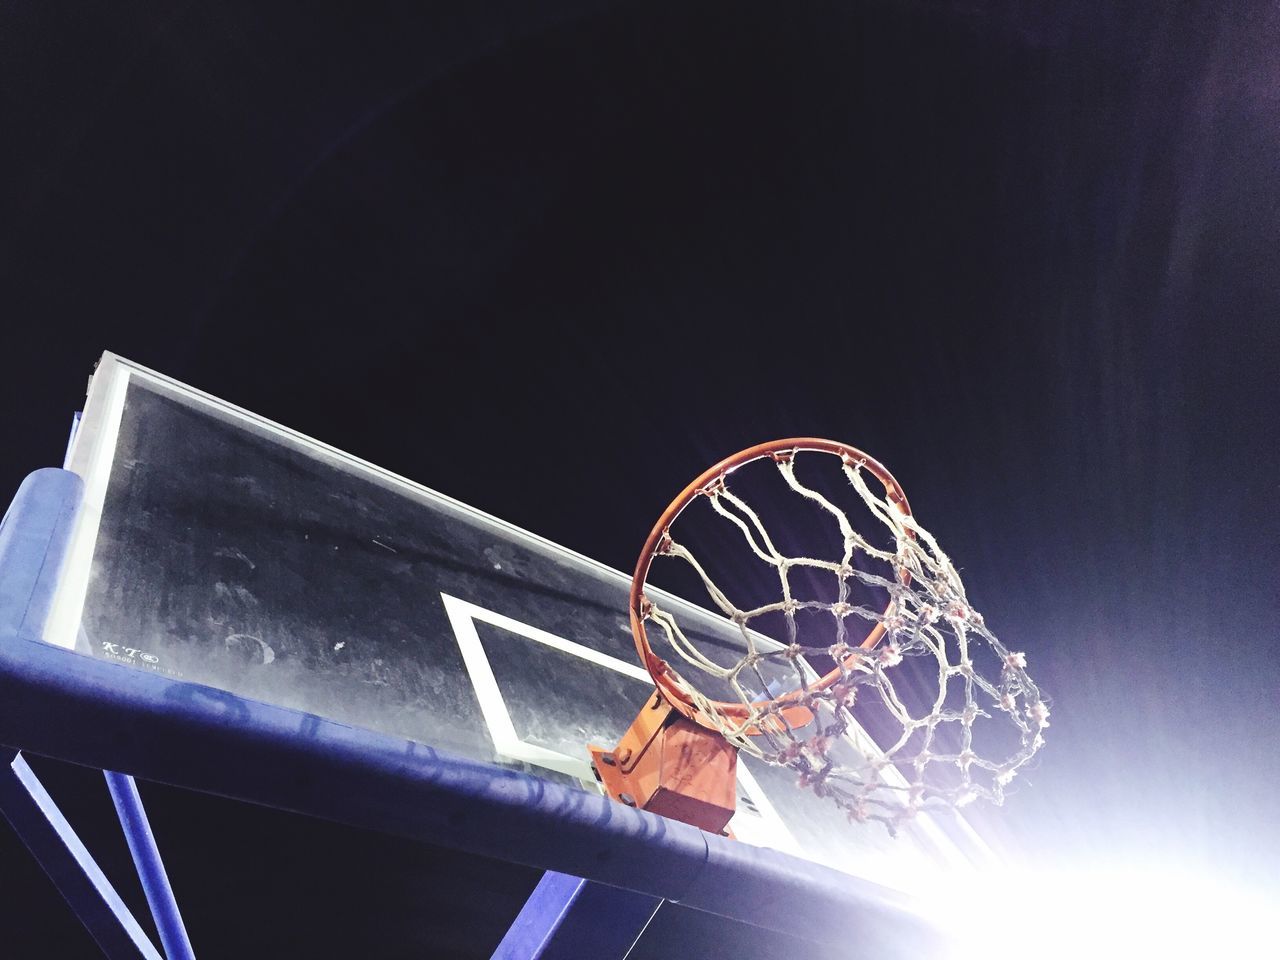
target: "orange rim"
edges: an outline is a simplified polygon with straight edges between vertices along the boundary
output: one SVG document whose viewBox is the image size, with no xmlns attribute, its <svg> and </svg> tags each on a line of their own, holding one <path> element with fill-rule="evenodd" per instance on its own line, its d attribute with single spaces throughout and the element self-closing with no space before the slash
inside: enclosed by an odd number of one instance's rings
<svg viewBox="0 0 1280 960">
<path fill-rule="evenodd" d="M 638 654 L 664 698 L 683 715 L 712 729 L 718 729 L 694 705 L 688 695 L 675 684 L 670 666 L 652 650 L 645 627 L 647 601 L 644 594 L 648 574 L 659 545 L 683 510 L 710 487 L 743 465 L 768 456 L 777 460 L 800 452 L 823 452 L 839 456 L 848 465 L 863 467 L 883 484 L 888 498 L 906 517 L 912 514 L 905 493 L 887 468 L 860 450 L 840 442 L 816 438 L 789 438 L 756 445 L 725 458 L 693 480 L 665 510 L 651 531 L 638 560 L 632 582 L 629 600 L 630 623 Z M 802 726 L 812 717 L 802 705 L 788 706 L 804 695 L 804 689 L 797 689 L 773 699 L 747 704 L 712 701 L 711 706 L 719 715 L 740 721 L 747 720 L 772 707 L 781 709 L 785 720 L 795 726 Z M 836 682 L 858 658 L 853 654 L 809 687 L 810 691 L 826 689 Z M 862 650 L 873 648 L 884 635 L 884 623 L 877 622 L 858 646 Z"/>
</svg>

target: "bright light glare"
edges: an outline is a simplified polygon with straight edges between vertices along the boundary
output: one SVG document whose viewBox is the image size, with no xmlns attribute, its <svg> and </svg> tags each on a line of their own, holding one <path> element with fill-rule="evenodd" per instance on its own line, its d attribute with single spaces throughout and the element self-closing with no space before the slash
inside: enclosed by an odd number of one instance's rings
<svg viewBox="0 0 1280 960">
<path fill-rule="evenodd" d="M 1096 869 L 1041 873 L 1007 873 L 996 879 L 971 876 L 940 885 L 928 899 L 930 912 L 956 935 L 959 946 L 953 960 L 989 960 L 1001 956 L 1016 956 L 1034 960 L 1123 960 L 1146 957 L 1168 960 L 1203 960 L 1207 957 L 1251 956 L 1270 939 L 1264 928 L 1270 911 L 1260 895 L 1202 872 L 1174 869 L 1141 869 L 1100 866 Z"/>
</svg>

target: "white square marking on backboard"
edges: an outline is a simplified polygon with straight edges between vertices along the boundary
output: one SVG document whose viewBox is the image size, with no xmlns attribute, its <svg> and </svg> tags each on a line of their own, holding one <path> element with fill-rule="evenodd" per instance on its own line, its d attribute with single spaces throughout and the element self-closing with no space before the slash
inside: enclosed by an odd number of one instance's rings
<svg viewBox="0 0 1280 960">
<path fill-rule="evenodd" d="M 476 621 L 490 624 L 551 648 L 580 658 L 646 684 L 653 684 L 649 674 L 640 666 L 600 652 L 442 592 L 442 599 L 496 751 L 503 756 L 569 775 L 585 782 L 594 782 L 590 763 L 584 758 L 578 758 L 521 740 L 516 732 L 487 655 L 475 627 Z M 801 855 L 799 847 L 774 807 L 744 763 L 738 763 L 738 784 L 759 813 L 740 808 L 730 823 L 737 837 L 745 842 Z"/>
</svg>

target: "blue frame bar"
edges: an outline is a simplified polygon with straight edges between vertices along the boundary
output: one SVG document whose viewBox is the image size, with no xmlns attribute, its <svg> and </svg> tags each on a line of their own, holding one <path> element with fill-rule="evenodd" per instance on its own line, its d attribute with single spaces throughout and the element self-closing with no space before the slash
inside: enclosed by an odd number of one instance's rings
<svg viewBox="0 0 1280 960">
<path fill-rule="evenodd" d="M 161 956 L 22 756 L 15 751 L 0 748 L 0 810 L 107 957 L 113 960 L 162 960 Z"/>
<path fill-rule="evenodd" d="M 591 793 L 447 754 L 429 746 L 68 651 L 42 642 L 40 635 L 80 490 L 78 478 L 59 470 L 43 470 L 24 481 L 0 534 L 0 743 L 56 758 L 450 847 L 461 851 L 566 873 L 811 940 L 846 939 L 855 916 L 859 945 L 868 953 L 938 955 L 947 940 L 905 894 L 792 856 L 719 837 Z"/>
<path fill-rule="evenodd" d="M 493 960 L 580 960 L 586 956 L 596 960 L 624 960 L 663 902 L 647 895 L 604 885 L 549 870 L 543 877 L 493 955 Z"/>
</svg>

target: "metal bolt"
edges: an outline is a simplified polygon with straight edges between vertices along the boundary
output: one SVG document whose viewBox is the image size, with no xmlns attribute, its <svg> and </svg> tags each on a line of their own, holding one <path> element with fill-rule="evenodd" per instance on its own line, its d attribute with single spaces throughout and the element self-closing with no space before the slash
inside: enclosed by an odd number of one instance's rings
<svg viewBox="0 0 1280 960">
<path fill-rule="evenodd" d="M 601 754 L 601 760 L 606 764 L 612 766 L 616 765 L 616 761 L 613 755 L 608 753 Z"/>
<path fill-rule="evenodd" d="M 635 807 L 636 805 L 634 798 L 630 794 L 624 793 L 619 794 L 619 800 L 624 804 L 628 806 Z"/>
</svg>

